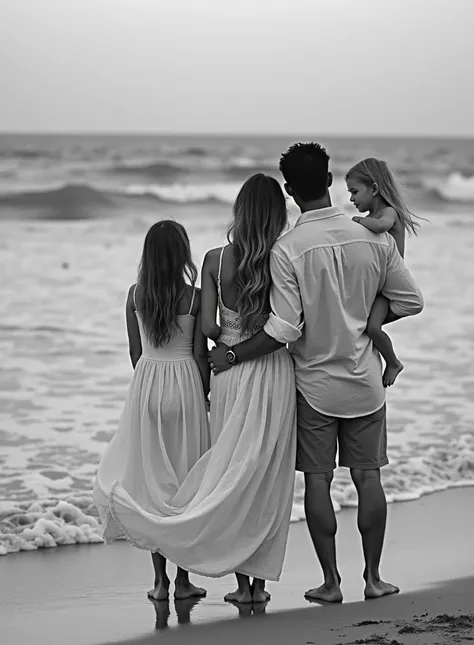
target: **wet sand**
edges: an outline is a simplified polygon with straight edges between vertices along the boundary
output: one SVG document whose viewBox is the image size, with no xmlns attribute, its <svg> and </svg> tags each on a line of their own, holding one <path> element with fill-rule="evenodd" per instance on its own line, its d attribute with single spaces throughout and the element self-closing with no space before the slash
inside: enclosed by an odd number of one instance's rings
<svg viewBox="0 0 474 645">
<path fill-rule="evenodd" d="M 474 641 L 474 488 L 460 488 L 434 494 L 413 502 L 390 505 L 387 536 L 382 567 L 382 575 L 402 588 L 401 594 L 373 601 L 363 601 L 362 556 L 354 509 L 347 509 L 338 514 L 338 556 L 343 580 L 344 604 L 324 606 L 308 603 L 303 596 L 305 590 L 320 584 L 321 576 L 305 523 L 291 525 L 286 561 L 281 581 L 267 585 L 273 599 L 264 607 L 237 607 L 223 601 L 223 595 L 235 585 L 232 576 L 214 580 L 193 576 L 193 581 L 208 588 L 208 597 L 196 604 L 189 601 L 153 603 L 145 598 L 152 581 L 150 556 L 122 542 L 109 546 L 95 545 L 63 547 L 29 553 L 13 554 L 0 558 L 0 640 L 3 645 L 28 645 L 45 642 L 49 645 L 153 644 L 158 642 L 239 643 L 247 641 L 290 645 L 370 643 L 385 645 L 409 644 L 468 643 Z"/>
</svg>

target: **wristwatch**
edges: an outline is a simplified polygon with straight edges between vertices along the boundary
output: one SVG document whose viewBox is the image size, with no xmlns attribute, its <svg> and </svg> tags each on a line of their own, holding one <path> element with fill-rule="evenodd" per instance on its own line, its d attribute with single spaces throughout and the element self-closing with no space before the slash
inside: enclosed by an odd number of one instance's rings
<svg viewBox="0 0 474 645">
<path fill-rule="evenodd" d="M 233 349 L 233 347 L 229 347 L 225 355 L 226 360 L 227 360 L 230 365 L 234 365 L 238 363 L 237 357 Z"/>
</svg>

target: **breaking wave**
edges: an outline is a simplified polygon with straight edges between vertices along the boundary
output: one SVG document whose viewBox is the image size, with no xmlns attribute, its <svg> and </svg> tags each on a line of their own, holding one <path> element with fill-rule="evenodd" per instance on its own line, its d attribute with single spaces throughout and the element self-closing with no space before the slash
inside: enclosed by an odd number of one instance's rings
<svg viewBox="0 0 474 645">
<path fill-rule="evenodd" d="M 232 175 L 236 170 L 231 171 L 229 177 L 221 177 L 219 181 L 203 177 L 200 181 L 184 181 L 173 176 L 174 172 L 183 173 L 172 165 L 160 164 L 147 165 L 150 175 L 155 172 L 168 174 L 164 181 L 140 182 L 134 183 L 111 190 L 105 190 L 86 184 L 69 183 L 57 188 L 31 191 L 0 193 L 0 210 L 19 210 L 25 218 L 59 220 L 92 219 L 114 211 L 119 214 L 119 198 L 152 198 L 162 203 L 182 205 L 207 204 L 219 204 L 228 205 L 233 203 L 246 177 L 253 173 L 243 164 L 239 169 L 240 178 Z M 431 207 L 448 203 L 465 204 L 474 203 L 474 177 L 468 177 L 456 172 L 450 174 L 447 178 L 425 179 L 418 187 L 417 198 Z M 334 203 L 347 203 L 347 190 L 343 178 L 336 178 L 332 190 Z M 141 165 L 138 175 L 142 173 L 144 167 Z"/>
<path fill-rule="evenodd" d="M 0 194 L 0 206 L 32 211 L 31 216 L 38 219 L 57 219 L 62 220 L 95 218 L 100 210 L 114 208 L 113 195 L 105 194 L 101 191 L 87 185 L 73 184 L 68 184 L 59 188 L 40 191 L 27 191 L 15 193 L 8 193 Z"/>
<path fill-rule="evenodd" d="M 442 201 L 461 203 L 474 203 L 474 176 L 467 177 L 458 172 L 452 172 L 446 179 L 428 180 L 424 182 L 426 187 L 430 190 Z"/>
</svg>

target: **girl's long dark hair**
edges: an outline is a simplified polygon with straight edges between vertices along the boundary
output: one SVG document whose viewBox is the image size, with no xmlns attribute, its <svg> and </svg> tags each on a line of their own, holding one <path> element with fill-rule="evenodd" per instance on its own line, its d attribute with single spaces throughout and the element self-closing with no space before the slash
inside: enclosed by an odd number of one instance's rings
<svg viewBox="0 0 474 645">
<path fill-rule="evenodd" d="M 185 228 L 180 224 L 171 220 L 163 220 L 152 225 L 145 238 L 138 274 L 136 294 L 136 303 L 147 337 L 153 346 L 158 347 L 169 342 L 179 328 L 177 314 L 179 302 L 185 292 L 186 277 L 194 287 L 197 277 L 197 269 L 192 259 L 189 239 Z"/>
<path fill-rule="evenodd" d="M 287 213 L 285 197 L 277 180 L 260 173 L 249 178 L 241 188 L 233 207 L 234 219 L 228 231 L 228 239 L 233 245 L 236 264 L 236 271 L 234 283 L 237 291 L 237 301 L 236 308 L 240 318 L 240 325 L 243 332 L 252 333 L 259 318 L 268 310 L 271 281 L 270 270 L 270 250 L 284 229 L 287 223 Z"/>
</svg>

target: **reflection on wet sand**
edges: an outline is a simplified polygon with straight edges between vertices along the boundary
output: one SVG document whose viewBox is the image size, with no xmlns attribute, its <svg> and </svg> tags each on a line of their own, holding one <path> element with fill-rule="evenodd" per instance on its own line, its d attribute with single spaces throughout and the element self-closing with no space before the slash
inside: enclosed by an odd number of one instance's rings
<svg viewBox="0 0 474 645">
<path fill-rule="evenodd" d="M 191 613 L 196 606 L 201 602 L 203 598 L 196 597 L 182 600 L 174 600 L 174 603 L 177 620 L 178 625 L 183 625 L 191 623 Z M 162 630 L 168 628 L 168 621 L 171 614 L 170 607 L 170 603 L 168 599 L 159 601 L 149 598 L 150 602 L 154 605 L 156 615 L 155 630 Z"/>
<path fill-rule="evenodd" d="M 196 606 L 203 601 L 203 598 L 195 598 L 197 597 L 184 600 L 174 600 L 174 604 L 178 625 L 185 625 L 191 623 L 191 614 Z M 159 601 L 149 598 L 154 607 L 156 616 L 155 629 L 159 631 L 169 628 L 169 621 L 171 614 L 169 599 Z M 232 601 L 228 603 L 237 608 L 239 617 L 243 618 L 247 617 L 266 614 L 266 608 L 269 602 L 261 603 L 251 603 L 245 604 Z"/>
<path fill-rule="evenodd" d="M 261 615 L 266 614 L 266 608 L 270 600 L 262 603 L 241 603 L 234 601 L 228 601 L 229 603 L 237 608 L 239 613 L 239 617 L 244 618 L 254 615 Z"/>
</svg>

